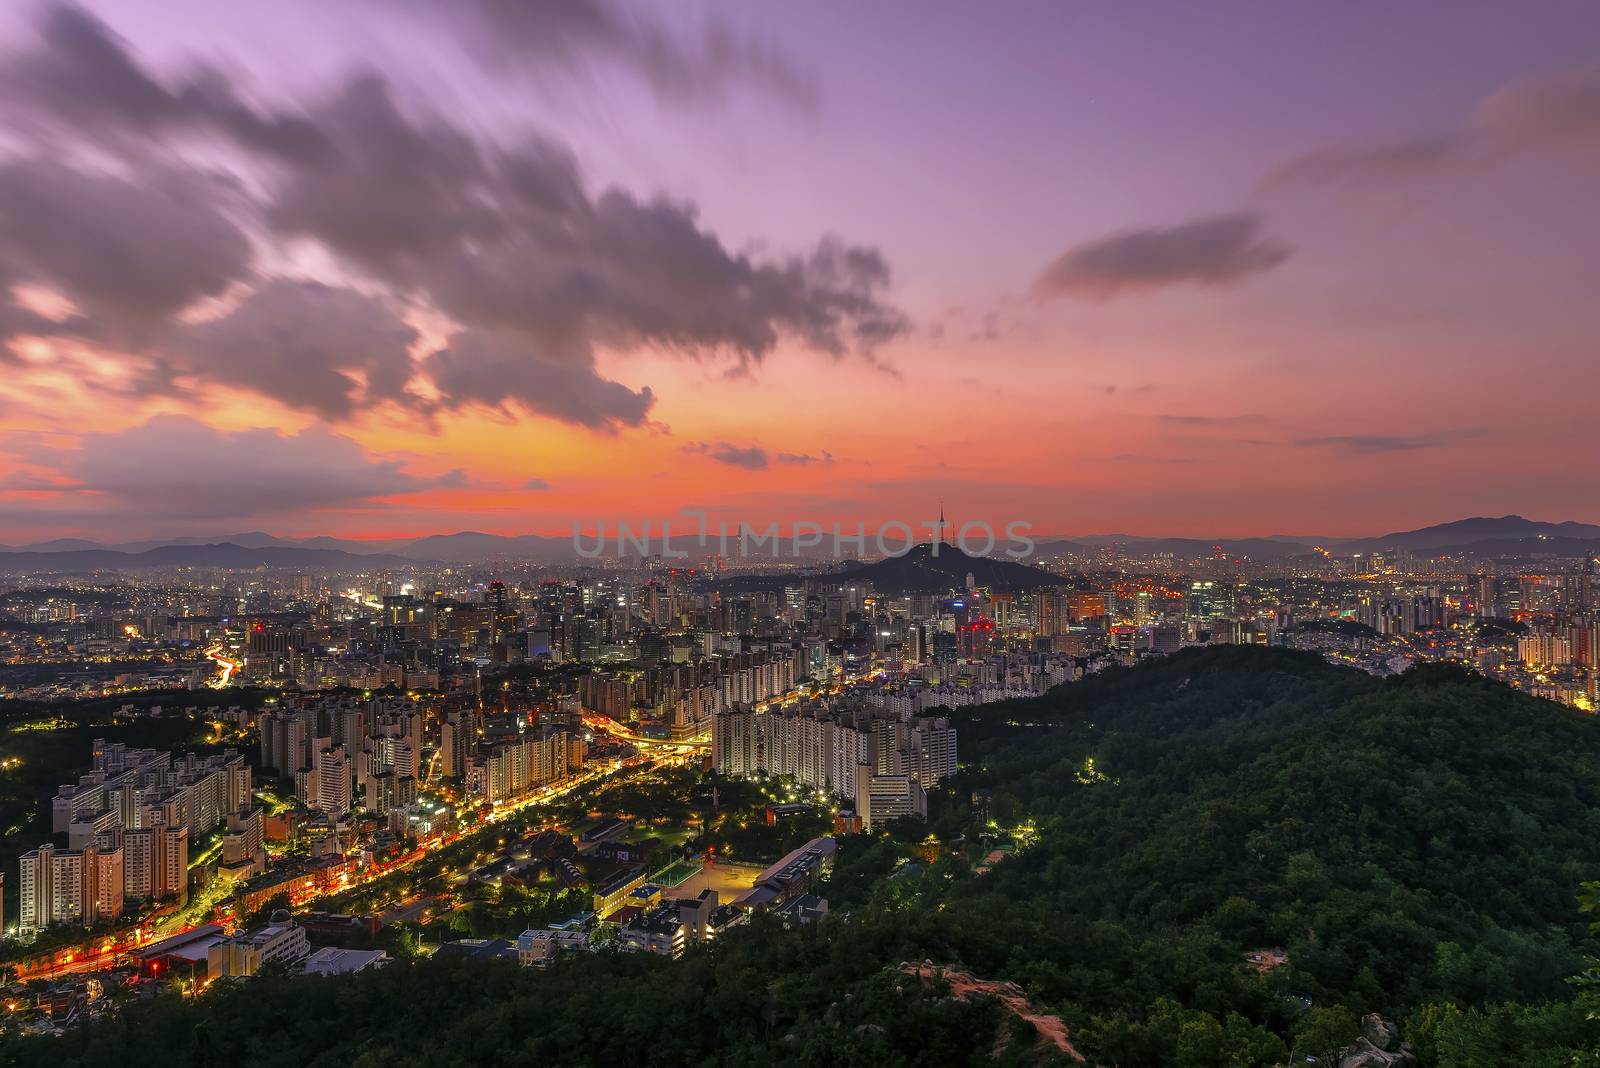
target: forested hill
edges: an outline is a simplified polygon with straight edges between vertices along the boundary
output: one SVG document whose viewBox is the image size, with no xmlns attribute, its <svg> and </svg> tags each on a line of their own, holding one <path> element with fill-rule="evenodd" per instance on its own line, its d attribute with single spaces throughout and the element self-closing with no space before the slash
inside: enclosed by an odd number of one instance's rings
<svg viewBox="0 0 1600 1068">
<path fill-rule="evenodd" d="M 1069 1057 L 995 1000 L 958 998 L 905 973 L 908 961 L 958 965 L 975 977 L 1020 983 L 1036 1013 L 1058 1016 L 1089 1064 L 1187 1067 L 1297 1064 L 1356 1039 L 1358 1014 L 1378 1011 L 1398 1022 L 1423 1067 L 1592 1064 L 1600 1045 L 1596 998 L 1571 982 L 1597 947 L 1578 902 L 1582 884 L 1600 876 L 1600 721 L 1454 670 L 1430 668 L 1382 681 L 1293 652 L 1227 647 L 1195 650 L 1063 687 L 1041 698 L 959 711 L 964 772 L 934 799 L 929 825 L 899 825 L 891 836 L 847 839 L 829 888 L 835 914 L 799 931 L 766 918 L 676 962 L 601 954 L 538 973 L 479 962 L 401 961 L 379 972 L 328 980 L 265 978 L 189 1001 L 170 997 L 68 1038 L 0 1044 L 0 1064 L 247 1065 L 858 1064 L 1064 1063 Z"/>
<path fill-rule="evenodd" d="M 1452 668 L 1429 666 L 1382 682 L 1306 655 L 1240 647 L 1192 651 L 1061 689 L 1043 699 L 976 711 L 967 733 L 979 735 L 972 785 L 991 791 L 991 809 L 1002 822 L 1026 811 L 1041 825 L 1040 843 L 977 885 L 990 901 L 1045 901 L 1064 914 L 1112 921 L 1141 936 L 1209 929 L 1236 945 L 1284 947 L 1297 992 L 1319 1000 L 1355 994 L 1364 1006 L 1398 1013 L 1431 998 L 1477 1003 L 1493 1000 L 1565 997 L 1591 943 L 1576 898 L 1581 882 L 1600 878 L 1600 721 Z M 1046 729 L 996 728 L 1001 719 L 1052 725 Z"/>
</svg>

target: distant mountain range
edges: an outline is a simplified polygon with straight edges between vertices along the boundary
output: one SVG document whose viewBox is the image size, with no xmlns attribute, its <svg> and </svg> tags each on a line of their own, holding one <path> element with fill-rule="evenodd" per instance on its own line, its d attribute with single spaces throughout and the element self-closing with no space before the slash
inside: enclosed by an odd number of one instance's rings
<svg viewBox="0 0 1600 1068">
<path fill-rule="evenodd" d="M 252 548 L 233 543 L 164 545 L 136 552 L 102 548 L 32 551 L 0 551 L 0 573 L 47 571 L 56 572 L 106 570 L 165 569 L 191 567 L 248 570 L 264 567 L 325 572 L 413 566 L 417 561 L 387 553 L 356 554 L 341 550 L 275 546 Z"/>
<path fill-rule="evenodd" d="M 150 555 L 158 550 L 192 550 L 196 560 L 226 556 L 226 549 L 247 560 L 267 550 L 269 558 L 298 559 L 285 553 L 328 553 L 365 558 L 356 562 L 365 566 L 399 566 L 420 562 L 456 562 L 469 563 L 511 559 L 538 562 L 566 562 L 575 559 L 571 537 L 505 536 L 469 531 L 410 539 L 359 540 L 319 536 L 304 539 L 282 538 L 258 530 L 212 537 L 158 539 L 108 544 L 79 539 L 63 539 L 18 546 L 0 546 L 0 567 L 5 567 L 8 559 L 24 555 L 54 555 L 84 553 L 112 554 L 110 563 L 95 563 L 87 556 L 77 558 L 85 568 L 114 566 L 130 557 L 148 558 L 150 563 L 129 566 L 172 566 L 171 560 L 184 554 Z M 196 566 L 232 566 L 212 563 Z M 319 558 L 306 556 L 308 562 Z"/>
<path fill-rule="evenodd" d="M 555 564 L 580 563 L 570 536 L 507 536 L 468 531 L 410 539 L 360 540 L 321 536 L 295 540 L 255 531 L 210 538 L 176 538 L 105 544 L 75 538 L 0 548 L 0 572 L 159 568 L 183 566 L 249 569 L 263 566 L 331 571 L 405 566 L 421 563 L 483 564 L 504 561 Z M 1231 556 L 1278 561 L 1311 553 L 1315 547 L 1347 553 L 1393 550 L 1491 557 L 1556 555 L 1571 556 L 1600 550 L 1600 525 L 1571 522 L 1543 522 L 1514 516 L 1474 517 L 1376 537 L 1354 538 L 1278 535 L 1244 538 L 1166 538 L 1120 534 L 1098 534 L 1065 539 L 1038 539 L 1037 554 L 1064 552 L 1091 553 L 1096 549 L 1120 544 L 1142 555 L 1162 553 L 1181 558 L 1205 557 L 1217 546 Z M 1020 572 L 1007 576 L 997 571 L 992 588 L 1008 588 L 1007 581 L 1025 582 Z M 910 556 L 879 563 L 902 569 L 920 567 Z M 982 564 L 1022 566 L 1005 559 L 966 558 Z"/>
<path fill-rule="evenodd" d="M 1569 521 L 1556 523 L 1533 521 L 1514 515 L 1495 518 L 1481 517 L 1460 520 L 1409 531 L 1395 532 L 1376 538 L 1346 540 L 1338 544 L 1344 551 L 1377 551 L 1386 548 L 1399 548 L 1414 551 L 1453 550 L 1489 542 L 1525 543 L 1531 540 L 1562 540 L 1577 543 L 1600 543 L 1600 526 Z"/>
<path fill-rule="evenodd" d="M 1145 554 L 1168 553 L 1180 557 L 1202 557 L 1219 547 L 1230 556 L 1269 560 L 1285 559 L 1308 554 L 1317 548 L 1344 553 L 1364 553 L 1399 549 L 1416 553 L 1471 554 L 1486 556 L 1525 555 L 1579 555 L 1591 549 L 1600 549 L 1600 525 L 1571 522 L 1543 522 L 1512 515 L 1501 517 L 1475 517 L 1374 537 L 1354 537 L 1273 535 L 1263 537 L 1206 539 L 1166 538 L 1117 534 L 1080 536 L 1067 540 L 1040 541 L 1040 552 L 1071 550 L 1086 551 L 1121 544 Z"/>
</svg>

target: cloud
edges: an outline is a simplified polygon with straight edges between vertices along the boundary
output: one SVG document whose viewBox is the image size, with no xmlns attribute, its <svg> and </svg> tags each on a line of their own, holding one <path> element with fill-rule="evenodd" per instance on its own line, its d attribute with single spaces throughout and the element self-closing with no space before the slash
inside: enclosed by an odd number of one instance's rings
<svg viewBox="0 0 1600 1068">
<path fill-rule="evenodd" d="M 70 299 L 88 320 L 77 325 L 86 332 L 108 327 L 120 331 L 146 329 L 203 297 L 218 295 L 250 272 L 251 245 L 244 233 L 217 204 L 216 189 L 195 175 L 155 163 L 142 169 L 137 180 L 71 167 L 46 159 L 22 158 L 0 165 L 0 256 L 15 281 L 47 285 Z"/>
<path fill-rule="evenodd" d="M 406 389 L 414 371 L 409 350 L 419 336 L 386 302 L 346 289 L 309 281 L 273 279 L 247 295 L 231 312 L 213 320 L 180 327 L 160 351 L 174 370 L 210 382 L 255 390 L 290 407 L 333 419 L 347 418 L 358 408 L 388 400 L 414 405 L 419 402 Z"/>
<path fill-rule="evenodd" d="M 35 132 L 92 137 L 99 145 L 141 149 L 140 140 L 176 132 L 220 133 L 244 148 L 291 160 L 311 158 L 329 149 L 319 132 L 297 115 L 259 112 L 238 96 L 222 72 L 199 65 L 187 77 L 166 85 L 151 75 L 129 53 L 125 42 L 98 18 L 71 3 L 45 6 L 39 27 L 41 48 L 12 57 L 0 67 L 0 98 L 13 119 Z"/>
<path fill-rule="evenodd" d="M 1481 436 L 1482 432 L 1474 427 L 1423 434 L 1404 435 L 1362 434 L 1315 437 L 1298 439 L 1294 443 L 1297 448 L 1323 448 L 1358 455 L 1404 452 L 1436 448 Z"/>
<path fill-rule="evenodd" d="M 1321 150 L 1297 156 L 1275 167 L 1262 182 L 1263 188 L 1270 190 L 1302 185 L 1311 186 L 1328 185 L 1350 181 L 1406 178 L 1458 164 L 1465 158 L 1463 144 L 1455 137 L 1426 137 L 1375 145 Z"/>
<path fill-rule="evenodd" d="M 540 478 L 530 478 L 520 487 L 525 491 L 534 491 L 539 492 L 551 490 L 552 486 L 547 480 Z"/>
<path fill-rule="evenodd" d="M 711 20 L 687 35 L 672 32 L 642 10 L 594 0 L 417 0 L 412 7 L 446 18 L 476 54 L 496 68 L 536 73 L 553 65 L 569 72 L 586 73 L 592 64 L 611 65 L 643 79 L 663 102 L 695 104 L 718 103 L 734 86 L 750 86 L 807 110 L 817 107 L 819 92 L 815 76 L 774 45 L 736 33 L 725 21 Z"/>
<path fill-rule="evenodd" d="M 1096 457 L 1088 457 L 1092 460 L 1096 459 L 1108 462 L 1136 464 L 1161 465 L 1193 465 L 1199 462 L 1195 457 L 1179 457 L 1157 456 L 1125 452 Z"/>
<path fill-rule="evenodd" d="M 537 135 L 503 146 L 445 118 L 403 112 L 385 78 L 367 72 L 293 111 L 268 111 L 249 102 L 222 69 L 204 66 L 179 79 L 152 74 L 104 25 L 71 5 L 49 8 L 38 49 L 0 59 L 19 92 L 0 95 L 0 119 L 33 156 L 11 160 L 0 173 L 0 282 L 48 286 L 69 298 L 83 314 L 74 324 L 47 324 L 0 293 L 0 342 L 37 328 L 108 343 L 131 362 L 132 390 L 163 397 L 183 383 L 228 383 L 333 421 L 392 404 L 421 416 L 476 405 L 536 414 L 600 430 L 644 425 L 655 394 L 604 378 L 596 369 L 599 352 L 653 348 L 692 359 L 730 360 L 740 370 L 762 361 L 786 340 L 837 360 L 855 354 L 876 364 L 878 347 L 910 330 L 908 319 L 886 299 L 891 270 L 879 251 L 828 236 L 789 256 L 734 252 L 700 224 L 694 205 L 664 197 L 644 200 L 623 189 L 590 190 L 570 150 Z M 658 78 L 701 53 L 661 51 L 645 23 L 598 4 L 485 5 L 482 11 L 559 27 L 544 49 L 617 51 L 652 60 Z M 704 45 L 712 68 L 751 77 L 772 65 L 719 29 Z M 264 277 L 259 260 L 327 263 L 324 282 Z M 418 315 L 445 320 L 446 345 L 425 357 L 411 352 Z M 236 302 L 231 312 L 199 326 L 178 319 L 203 297 Z M 96 173 L 57 161 L 92 152 L 108 157 L 118 173 Z M 224 153 L 192 151 L 221 137 Z"/>
<path fill-rule="evenodd" d="M 716 462 L 749 470 L 766 470 L 770 464 L 766 450 L 758 446 L 737 446 L 727 442 L 693 443 L 685 447 L 685 451 L 707 456 Z"/>
<path fill-rule="evenodd" d="M 820 455 L 779 452 L 774 455 L 778 463 L 803 466 L 813 464 L 830 465 L 835 461 L 832 452 L 821 450 Z"/>
<path fill-rule="evenodd" d="M 527 411 L 593 429 L 607 431 L 643 425 L 656 397 L 648 387 L 636 391 L 600 376 L 589 362 L 548 360 L 513 336 L 485 331 L 466 331 L 453 335 L 448 346 L 429 355 L 423 363 L 425 373 L 439 393 L 442 407 L 458 408 L 473 404 L 504 409 L 515 403 Z"/>
<path fill-rule="evenodd" d="M 350 262 L 403 290 L 427 292 L 438 307 L 464 324 L 520 332 L 549 359 L 588 361 L 596 347 L 653 346 L 695 355 L 731 352 L 742 362 L 764 359 L 785 335 L 832 356 L 872 349 L 909 328 L 904 316 L 880 298 L 890 281 L 889 267 L 878 251 L 825 237 L 809 253 L 765 261 L 732 252 L 698 223 L 693 206 L 662 198 L 642 201 L 621 188 L 590 195 L 570 153 L 552 142 L 534 139 L 511 151 L 482 150 L 466 133 L 439 119 L 414 121 L 400 112 L 383 80 L 361 78 L 311 114 L 340 150 L 326 162 L 293 170 L 273 192 L 267 218 L 285 238 L 315 238 Z"/>
<path fill-rule="evenodd" d="M 1600 65 L 1513 81 L 1485 97 L 1455 129 L 1379 143 L 1321 149 L 1289 159 L 1268 173 L 1261 184 L 1268 189 L 1368 184 L 1490 167 L 1531 152 L 1600 147 Z"/>
<path fill-rule="evenodd" d="M 1279 265 L 1291 255 L 1289 246 L 1261 236 L 1261 220 L 1253 214 L 1239 213 L 1198 219 L 1175 227 L 1126 231 L 1069 249 L 1049 265 L 1034 282 L 1034 293 L 1045 297 L 1068 296 L 1105 300 L 1130 291 L 1154 289 L 1181 284 L 1229 285 Z"/>
<path fill-rule="evenodd" d="M 183 519 L 239 519 L 309 510 L 370 507 L 376 499 L 428 489 L 430 482 L 406 473 L 398 462 L 370 457 L 356 441 L 316 426 L 291 435 L 271 429 L 219 430 L 186 416 L 168 414 L 123 431 L 85 433 L 77 449 L 53 457 L 60 472 L 75 482 L 78 501 L 104 500 L 108 512 L 141 517 Z"/>
<path fill-rule="evenodd" d="M 1257 421 L 1257 416 L 1244 414 L 1224 416 L 1197 414 L 1161 414 L 1156 417 L 1158 421 L 1172 425 L 1198 427 L 1223 426 L 1235 425 Z"/>
</svg>

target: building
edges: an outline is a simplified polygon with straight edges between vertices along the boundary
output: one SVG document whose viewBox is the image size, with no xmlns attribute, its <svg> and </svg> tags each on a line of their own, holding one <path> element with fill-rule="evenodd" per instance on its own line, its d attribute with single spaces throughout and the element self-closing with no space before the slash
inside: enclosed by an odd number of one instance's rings
<svg viewBox="0 0 1600 1068">
<path fill-rule="evenodd" d="M 210 947 L 227 938 L 224 929 L 218 924 L 206 924 L 142 947 L 133 952 L 133 958 L 142 977 L 156 977 L 178 968 L 191 973 L 197 965 L 207 962 Z"/>
<path fill-rule="evenodd" d="M 188 883 L 188 831 L 181 827 L 155 826 L 123 832 L 125 898 L 136 900 L 158 900 L 173 896 L 186 899 Z"/>
<path fill-rule="evenodd" d="M 122 910 L 122 851 L 120 846 L 103 856 L 98 848 L 90 846 L 80 850 L 59 850 L 50 845 L 44 845 L 21 856 L 19 887 L 19 931 L 24 938 L 31 938 L 49 927 L 60 924 L 92 925 L 120 915 Z M 115 880 L 116 885 L 102 888 L 101 877 Z"/>
<path fill-rule="evenodd" d="M 356 950 L 329 946 L 320 948 L 304 959 L 301 970 L 308 975 L 332 975 L 347 974 L 387 965 L 390 959 L 384 950 Z"/>
<path fill-rule="evenodd" d="M 547 967 L 562 952 L 573 952 L 587 949 L 589 945 L 588 932 L 581 930 L 530 930 L 523 931 L 517 940 L 518 961 L 522 967 Z"/>
<path fill-rule="evenodd" d="M 830 837 L 819 837 L 792 851 L 759 875 L 751 888 L 734 903 L 746 912 L 780 906 L 806 893 L 831 871 L 833 860 L 837 852 L 837 841 Z"/>
<path fill-rule="evenodd" d="M 516 800 L 538 789 L 566 779 L 569 774 L 572 749 L 569 732 L 563 728 L 546 728 L 535 733 L 511 739 L 486 743 L 476 748 L 467 758 L 466 779 L 468 792 L 494 805 Z"/>
<path fill-rule="evenodd" d="M 865 768 L 881 776 L 913 778 L 924 791 L 954 774 L 957 766 L 957 733 L 946 718 L 920 717 L 881 706 L 873 708 L 784 707 L 763 711 L 738 708 L 717 713 L 713 718 L 712 765 L 719 773 L 744 778 L 760 773 L 793 777 L 796 781 L 842 799 L 858 801 L 858 769 Z M 920 814 L 927 814 L 924 797 Z"/>
<path fill-rule="evenodd" d="M 869 832 L 877 825 L 903 817 L 927 818 L 927 798 L 925 790 L 915 777 L 903 774 L 889 775 L 875 774 L 871 768 L 863 766 L 857 769 L 855 799 L 855 810 L 864 830 Z"/>
<path fill-rule="evenodd" d="M 344 747 L 327 739 L 321 739 L 313 767 L 314 782 L 307 788 L 310 795 L 306 800 L 315 808 L 334 819 L 345 817 L 352 809 L 352 785 L 350 764 Z"/>
<path fill-rule="evenodd" d="M 710 889 L 702 891 L 695 899 L 676 899 L 659 904 L 621 928 L 618 935 L 618 944 L 623 949 L 636 952 L 649 952 L 675 959 L 681 956 L 689 946 L 698 944 L 708 939 L 711 929 L 711 919 L 718 907 L 718 894 Z"/>
<path fill-rule="evenodd" d="M 223 837 L 221 870 L 236 880 L 248 878 L 264 870 L 266 858 L 264 844 L 261 808 L 252 808 L 230 815 L 227 820 L 227 830 Z"/>
<path fill-rule="evenodd" d="M 633 891 L 645 883 L 645 874 L 643 868 L 636 867 L 625 870 L 603 885 L 595 889 L 593 897 L 593 908 L 596 915 L 604 919 L 622 905 Z"/>
<path fill-rule="evenodd" d="M 239 934 L 219 941 L 208 947 L 208 976 L 215 978 L 254 976 L 265 966 L 276 961 L 292 964 L 309 955 L 310 947 L 304 929 L 289 922 L 285 914 L 276 913 L 273 922 L 252 932 Z"/>
</svg>

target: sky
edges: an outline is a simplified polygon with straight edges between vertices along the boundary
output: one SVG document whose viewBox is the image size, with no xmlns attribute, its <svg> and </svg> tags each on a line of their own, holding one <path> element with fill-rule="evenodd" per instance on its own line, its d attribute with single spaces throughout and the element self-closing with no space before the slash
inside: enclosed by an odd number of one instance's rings
<svg viewBox="0 0 1600 1068">
<path fill-rule="evenodd" d="M 1600 522 L 1600 299 L 1600 7 L 1587 2 L 1358 4 L 611 3 L 600 0 L 292 0 L 245 6 L 201 0 L 88 0 L 0 7 L 0 544 L 269 533 L 386 539 L 460 530 L 552 534 L 704 511 L 715 523 L 919 523 L 937 511 L 1050 533 L 1370 535 L 1478 514 Z"/>
</svg>

